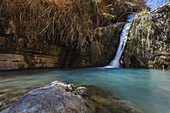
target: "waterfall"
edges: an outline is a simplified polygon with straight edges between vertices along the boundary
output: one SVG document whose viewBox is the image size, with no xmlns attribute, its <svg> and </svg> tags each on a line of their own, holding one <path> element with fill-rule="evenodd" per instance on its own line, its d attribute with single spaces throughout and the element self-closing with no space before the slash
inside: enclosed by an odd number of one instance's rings
<svg viewBox="0 0 170 113">
<path fill-rule="evenodd" d="M 115 58 L 110 62 L 111 63 L 107 66 L 101 68 L 119 68 L 120 66 L 120 61 L 121 63 L 120 59 L 122 55 L 123 51 L 124 53 L 124 48 L 125 48 L 129 32 L 132 22 L 135 16 L 135 14 L 132 14 L 129 16 L 128 23 L 126 23 L 121 33 L 120 38 L 119 46 L 116 53 Z M 159 7 L 163 4 L 167 2 L 169 0 L 161 0 L 163 1 L 155 0 L 148 0 L 146 3 L 147 6 L 150 7 L 151 10 L 153 10 L 158 7 Z"/>
<path fill-rule="evenodd" d="M 128 36 L 129 32 L 132 22 L 128 22 L 130 23 L 126 23 L 121 33 L 120 37 L 119 46 L 116 53 L 115 58 L 111 61 L 109 65 L 104 67 L 105 68 L 119 68 L 120 66 L 120 59 L 122 55 L 123 51 L 124 53 L 124 48 L 125 48 Z"/>
</svg>

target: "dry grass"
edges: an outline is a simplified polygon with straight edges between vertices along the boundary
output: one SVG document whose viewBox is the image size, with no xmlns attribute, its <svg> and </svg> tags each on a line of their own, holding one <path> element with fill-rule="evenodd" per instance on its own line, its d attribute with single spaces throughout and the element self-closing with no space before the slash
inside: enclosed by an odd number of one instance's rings
<svg viewBox="0 0 170 113">
<path fill-rule="evenodd" d="M 96 27 L 108 25 L 113 22 L 115 22 L 116 16 L 120 15 L 118 11 L 114 13 L 110 13 L 116 11 L 115 8 L 120 5 L 124 12 L 129 11 L 129 10 L 133 12 L 134 8 L 124 5 L 127 0 L 108 0 L 96 2 L 92 0 L 2 0 L 0 3 L 0 17 L 2 17 L 4 21 L 9 21 L 13 20 L 16 27 L 16 31 L 15 35 L 18 37 L 24 37 L 31 41 L 39 41 L 37 40 L 46 41 L 50 41 L 54 43 L 58 43 L 68 45 L 66 46 L 70 47 L 75 45 L 78 49 L 84 46 L 87 46 L 86 40 L 87 36 L 92 42 L 93 38 L 92 32 Z M 129 1 L 137 4 L 142 6 L 144 2 L 143 1 L 137 2 L 140 0 L 129 0 Z"/>
</svg>

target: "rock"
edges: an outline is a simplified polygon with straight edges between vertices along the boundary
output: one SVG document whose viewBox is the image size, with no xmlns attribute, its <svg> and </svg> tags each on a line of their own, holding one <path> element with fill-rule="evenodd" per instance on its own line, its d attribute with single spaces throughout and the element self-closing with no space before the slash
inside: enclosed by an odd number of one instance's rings
<svg viewBox="0 0 170 113">
<path fill-rule="evenodd" d="M 105 27 L 99 27 L 95 29 L 93 34 L 94 36 L 93 40 L 91 41 L 89 40 L 88 46 L 83 48 L 82 49 L 82 50 L 67 50 L 69 52 L 64 52 L 68 55 L 61 55 L 64 57 L 61 57 L 60 61 L 65 61 L 65 65 L 64 63 L 60 63 L 63 64 L 59 66 L 64 67 L 65 67 L 66 63 L 67 62 L 70 62 L 68 63 L 67 63 L 67 67 L 79 68 L 82 67 L 93 67 L 104 66 L 108 65 L 113 58 L 116 53 L 117 48 L 119 44 L 119 38 L 123 27 L 125 23 L 124 22 L 120 22 L 120 23 L 113 24 Z M 64 56 L 69 56 L 68 60 L 69 61 L 66 61 Z"/>
<path fill-rule="evenodd" d="M 57 68 L 58 66 L 58 57 L 57 56 L 45 55 L 33 54 L 33 56 L 27 56 L 27 60 L 29 64 L 29 67 L 32 68 L 55 68 L 53 67 Z"/>
<path fill-rule="evenodd" d="M 20 69 L 24 69 L 28 68 L 28 65 L 25 60 L 23 56 L 24 55 L 20 55 L 8 54 L 0 54 L 0 70 L 9 70 Z"/>
<path fill-rule="evenodd" d="M 0 36 L 0 53 L 11 54 L 15 55 L 15 54 L 23 56 L 28 66 L 23 68 L 16 68 L 6 69 L 2 65 L 1 69 L 2 71 L 2 66 L 4 70 L 18 69 L 41 68 L 72 68 L 89 67 L 104 66 L 108 64 L 113 59 L 117 49 L 119 42 L 119 37 L 122 29 L 125 23 L 122 22 L 114 24 L 104 27 L 100 27 L 95 29 L 93 34 L 94 36 L 93 40 L 88 40 L 87 47 L 84 47 L 80 50 L 74 47 L 68 47 L 65 45 L 60 44 L 56 44 L 56 42 L 52 42 L 51 40 L 45 39 L 47 40 L 37 39 L 28 39 L 23 37 L 19 37 L 15 35 L 11 35 L 12 31 L 11 31 L 10 35 L 8 35 Z"/>
<path fill-rule="evenodd" d="M 169 64 L 170 60 L 169 43 L 169 20 L 170 22 L 169 15 L 170 5 L 170 1 L 167 2 L 167 3 L 156 9 L 150 12 L 145 11 L 136 16 L 132 24 L 132 27 L 130 31 L 129 41 L 125 50 L 123 62 L 123 66 L 125 67 L 136 68 L 141 68 L 139 67 L 146 68 L 153 68 L 166 69 L 170 69 L 170 65 Z"/>
<path fill-rule="evenodd" d="M 53 26 L 55 26 L 52 33 L 51 30 L 51 26 L 44 24 L 44 20 L 38 20 L 43 22 L 36 24 L 33 19 L 27 19 L 26 13 L 23 13 L 22 18 L 17 16 L 15 11 L 9 9 L 12 7 L 7 8 L 8 10 L 4 12 L 5 8 L 6 7 L 2 7 L 2 15 L 0 15 L 0 53 L 19 54 L 24 56 L 28 64 L 28 68 L 74 68 L 103 66 L 108 65 L 110 61 L 114 58 L 119 42 L 119 38 L 122 28 L 125 23 L 111 24 L 119 21 L 124 22 L 127 20 L 130 13 L 124 13 L 127 12 L 135 12 L 140 10 L 144 6 L 145 0 L 140 0 L 140 2 L 136 0 L 130 1 L 125 1 L 117 0 L 112 3 L 112 1 L 103 1 L 105 2 L 100 1 L 99 5 L 104 6 L 103 4 L 108 4 L 107 9 L 107 13 L 105 13 L 105 17 L 102 13 L 100 15 L 96 15 L 97 23 L 93 18 L 89 18 L 88 22 L 89 26 L 79 26 L 83 29 L 87 27 L 90 31 L 86 30 L 85 32 L 81 30 L 72 35 L 74 37 L 64 37 L 67 36 L 60 32 L 65 30 L 60 29 L 60 25 L 56 21 Z M 36 54 L 51 57 L 57 57 L 49 60 L 52 61 L 56 58 L 55 63 L 49 63 L 43 61 L 40 63 L 34 62 L 35 60 L 32 54 Z M 45 4 L 43 5 L 47 6 L 50 4 Z M 22 10 L 18 11 L 22 14 Z M 95 6 L 92 2 L 92 7 Z M 30 24 L 30 22 L 33 23 L 35 24 Z M 79 21 L 77 24 L 80 25 Z M 4 6 L 8 4 L 5 3 Z M 80 44 L 82 42 L 83 46 Z M 81 48 L 78 46 L 82 46 Z M 44 57 L 40 59 L 44 59 Z"/>
<path fill-rule="evenodd" d="M 3 113 L 29 113 L 27 112 L 32 113 L 36 112 L 43 113 L 73 113 L 143 113 L 142 110 L 141 110 L 134 105 L 129 102 L 110 92 L 100 88 L 93 86 L 82 86 L 70 84 L 63 82 L 55 81 L 50 84 L 44 87 L 39 88 L 31 91 L 22 97 L 17 101 L 16 100 L 17 99 L 24 94 L 11 94 L 13 95 L 8 94 L 8 95 L 11 99 L 7 102 L 4 100 L 0 100 L 0 104 L 3 108 L 4 110 L 0 112 Z M 9 107 L 5 109 L 4 108 L 4 107 Z M 3 103 L 6 105 L 1 105 Z M 12 102 L 16 101 L 15 103 Z M 10 106 L 8 105 L 11 104 Z"/>
<path fill-rule="evenodd" d="M 120 97 L 106 90 L 93 86 L 86 86 L 86 87 L 88 91 L 89 97 L 88 101 L 90 108 L 90 112 L 93 113 L 143 113 L 143 111 L 131 103 L 125 100 L 124 100 Z"/>
<path fill-rule="evenodd" d="M 16 102 L 17 100 L 30 91 L 37 88 L 40 88 L 36 86 L 34 87 L 25 88 L 24 90 L 18 89 L 14 89 L 14 91 L 10 91 L 6 90 L 5 89 L 0 91 L 0 111 L 1 111 L 8 107 L 12 104 Z"/>
<path fill-rule="evenodd" d="M 30 69 L 35 68 L 52 68 L 56 67 L 57 69 L 58 65 L 58 57 L 54 56 L 46 55 L 32 54 L 34 55 L 24 54 L 26 55 L 14 54 L 3 54 L 5 53 L 1 54 L 0 52 L 0 70 L 10 70 L 25 69 L 32 68 Z"/>
<path fill-rule="evenodd" d="M 60 51 L 60 47 L 59 47 L 56 45 L 52 44 L 48 44 L 48 42 L 39 42 L 40 40 L 38 42 L 36 41 L 31 42 L 25 38 L 14 36 L 9 36 L 3 35 L 5 36 L 0 36 L 0 54 L 2 54 L 0 57 L 2 58 L 3 56 L 3 60 L 4 61 L 0 60 L 1 65 L 0 66 L 0 70 L 12 70 L 21 69 L 46 68 L 57 68 L 59 67 L 58 58 L 59 60 Z M 20 56 L 20 60 L 18 62 L 15 58 L 19 56 Z M 21 62 L 25 62 L 23 63 L 21 65 Z M 27 45 L 30 45 L 28 48 Z M 10 59 L 9 57 L 10 55 Z"/>
<path fill-rule="evenodd" d="M 32 112 L 50 113 L 60 112 L 73 113 L 83 113 L 87 112 L 88 108 L 86 104 L 86 101 L 81 95 L 72 93 L 73 89 L 75 90 L 73 87 L 73 85 L 62 82 L 55 81 L 50 84 L 44 87 L 39 88 L 32 91 L 31 91 L 21 98 L 15 103 L 0 113 L 13 113 L 20 112 L 25 113 L 29 112 L 34 113 Z M 65 91 L 68 87 L 69 91 Z"/>
<path fill-rule="evenodd" d="M 80 87 L 82 86 L 78 87 L 77 86 L 78 94 L 79 94 L 85 98 L 87 99 L 88 97 L 88 92 L 86 88 L 84 87 Z"/>
</svg>

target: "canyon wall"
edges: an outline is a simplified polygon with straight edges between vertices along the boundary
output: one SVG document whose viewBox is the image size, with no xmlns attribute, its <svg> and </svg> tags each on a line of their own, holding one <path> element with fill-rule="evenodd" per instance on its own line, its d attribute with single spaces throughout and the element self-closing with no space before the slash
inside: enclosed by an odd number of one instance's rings
<svg viewBox="0 0 170 113">
<path fill-rule="evenodd" d="M 0 70 L 6 70 L 25 69 L 46 68 L 72 68 L 89 67 L 102 66 L 106 65 L 113 59 L 117 49 L 119 42 L 119 37 L 122 29 L 124 25 L 124 23 L 120 23 L 109 25 L 110 26 L 96 28 L 94 31 L 94 37 L 92 41 L 88 41 L 87 47 L 85 47 L 80 50 L 76 48 L 72 47 L 68 47 L 64 45 L 60 44 L 53 43 L 51 40 L 44 40 L 38 39 L 33 41 L 23 37 L 20 37 L 13 35 L 15 31 L 12 27 L 12 22 L 8 22 L 10 23 L 8 27 L 8 29 L 4 29 L 4 30 L 0 35 Z"/>
<path fill-rule="evenodd" d="M 146 11 L 141 13 L 136 16 L 133 22 L 132 27 L 129 34 L 130 34 L 128 41 L 128 42 L 124 55 L 123 63 L 124 67 L 131 68 L 153 68 L 166 69 L 170 69 L 170 64 L 169 66 L 170 58 L 170 50 L 169 52 L 170 45 L 169 47 L 170 37 L 169 33 L 170 27 L 169 29 L 170 21 L 170 16 L 169 12 L 170 8 L 170 2 L 168 1 L 167 3 L 156 9 L 150 12 Z"/>
</svg>

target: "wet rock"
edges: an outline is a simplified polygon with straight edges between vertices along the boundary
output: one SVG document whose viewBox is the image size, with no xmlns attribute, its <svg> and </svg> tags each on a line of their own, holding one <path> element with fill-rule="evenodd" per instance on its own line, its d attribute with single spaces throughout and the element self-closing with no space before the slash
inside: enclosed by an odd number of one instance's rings
<svg viewBox="0 0 170 113">
<path fill-rule="evenodd" d="M 138 68 L 142 67 L 143 68 L 155 68 L 166 69 L 170 69 L 170 65 L 169 64 L 170 60 L 169 45 L 169 23 L 170 19 L 169 18 L 170 2 L 168 1 L 167 3 L 156 9 L 150 12 L 147 11 L 143 12 L 136 16 L 133 22 L 132 27 L 130 31 L 130 35 L 129 40 L 127 46 L 125 50 L 123 62 L 124 67 Z"/>
<path fill-rule="evenodd" d="M 90 106 L 90 111 L 93 113 L 143 113 L 143 111 L 131 103 L 125 100 L 124 100 L 120 97 L 119 96 L 109 92 L 109 91 L 93 86 L 86 86 L 87 90 L 88 90 L 89 96 L 88 102 Z"/>
<path fill-rule="evenodd" d="M 11 54 L 15 55 L 15 54 L 23 56 L 28 66 L 23 68 L 10 68 L 13 69 L 17 69 L 44 68 L 72 68 L 89 67 L 104 66 L 108 64 L 113 59 L 117 49 L 119 43 L 119 39 L 121 31 L 125 23 L 122 22 L 114 24 L 104 27 L 99 27 L 95 29 L 93 34 L 94 36 L 93 40 L 89 40 L 87 36 L 87 45 L 86 47 L 82 47 L 80 51 L 79 49 L 72 47 L 68 47 L 65 45 L 60 44 L 56 44 L 56 42 L 51 42 L 51 40 L 33 39 L 27 39 L 27 38 L 10 35 L 6 36 L 0 36 L 0 53 Z M 2 68 L 5 70 L 9 70 L 11 69 L 6 69 L 2 64 Z"/>
<path fill-rule="evenodd" d="M 115 24 L 114 24 L 104 27 L 99 27 L 94 30 L 94 36 L 93 40 L 89 40 L 88 45 L 87 47 L 82 48 L 82 50 L 80 51 L 75 50 L 71 51 L 68 52 L 67 56 L 69 56 L 69 58 L 67 58 L 69 63 L 67 67 L 79 68 L 82 67 L 89 67 L 104 66 L 108 65 L 113 58 L 116 53 L 117 48 L 119 44 L 119 39 L 122 29 L 125 24 L 124 22 L 120 22 Z M 61 57 L 60 61 L 64 61 L 66 60 L 62 59 L 66 57 Z M 66 64 L 63 64 L 63 68 L 65 66 Z M 71 53 L 69 54 L 69 52 L 73 52 Z M 63 54 L 62 56 L 64 56 Z"/>
<path fill-rule="evenodd" d="M 4 96 L 4 100 L 0 100 L 0 106 L 2 106 L 2 109 L 7 108 L 4 110 L 0 112 L 2 113 L 16 113 L 20 112 L 25 113 L 31 112 L 30 113 L 36 112 L 43 113 L 64 113 L 62 112 L 71 113 L 143 113 L 142 110 L 141 110 L 131 103 L 110 92 L 100 88 L 93 86 L 83 86 L 70 84 L 63 82 L 61 82 L 55 81 L 50 84 L 44 87 L 39 88 L 31 91 L 22 97 L 17 101 L 16 100 L 17 99 L 24 94 L 6 94 L 12 98 L 9 100 L 5 100 Z M 15 103 L 12 102 L 16 101 Z"/>
<path fill-rule="evenodd" d="M 87 112 L 88 108 L 86 105 L 86 101 L 81 95 L 72 93 L 71 90 L 72 92 L 74 88 L 72 87 L 73 85 L 62 82 L 55 81 L 50 84 L 44 87 L 39 88 L 32 91 L 31 91 L 21 98 L 15 103 L 0 113 L 13 113 L 20 112 L 24 113 L 29 112 L 33 113 L 34 112 L 48 113 L 61 112 L 65 112 L 74 113 L 72 112 L 79 113 L 83 113 Z M 68 87 L 69 91 L 65 91 Z"/>
<path fill-rule="evenodd" d="M 14 89 L 14 91 L 12 91 L 4 90 L 0 91 L 0 111 L 1 111 L 8 107 L 15 102 L 24 95 L 30 91 L 39 87 L 30 87 L 32 88 L 27 88 L 23 90 L 19 89 Z"/>
</svg>

